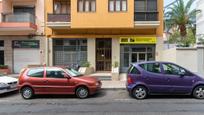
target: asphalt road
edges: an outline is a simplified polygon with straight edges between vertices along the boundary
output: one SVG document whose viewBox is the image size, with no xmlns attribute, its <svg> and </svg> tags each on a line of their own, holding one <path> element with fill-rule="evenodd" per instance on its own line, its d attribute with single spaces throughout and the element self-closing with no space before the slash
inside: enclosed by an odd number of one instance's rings
<svg viewBox="0 0 204 115">
<path fill-rule="evenodd" d="M 26 100 L 22 99 L 18 92 L 14 92 L 2 95 L 0 95 L 0 115 L 204 115 L 204 100 L 198 100 L 191 97 L 181 96 L 151 96 L 147 98 L 149 99 L 143 100 L 137 100 L 130 97 L 126 90 L 103 90 L 98 94 L 94 95 L 87 99 L 79 99 L 74 96 L 66 95 L 41 95 L 31 100 Z"/>
</svg>

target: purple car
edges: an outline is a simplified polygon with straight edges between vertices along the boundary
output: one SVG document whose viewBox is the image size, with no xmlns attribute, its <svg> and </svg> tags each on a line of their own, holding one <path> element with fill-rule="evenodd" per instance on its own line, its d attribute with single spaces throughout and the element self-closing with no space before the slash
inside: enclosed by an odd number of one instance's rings
<svg viewBox="0 0 204 115">
<path fill-rule="evenodd" d="M 167 62 L 143 62 L 139 63 L 135 63 L 131 65 L 128 71 L 127 78 L 127 89 L 131 95 L 137 99 L 143 99 L 147 97 L 147 95 L 162 94 L 173 94 L 178 95 L 176 94 L 183 95 L 192 95 L 196 98 L 200 99 L 204 99 L 204 79 L 184 68 L 175 64 Z"/>
</svg>

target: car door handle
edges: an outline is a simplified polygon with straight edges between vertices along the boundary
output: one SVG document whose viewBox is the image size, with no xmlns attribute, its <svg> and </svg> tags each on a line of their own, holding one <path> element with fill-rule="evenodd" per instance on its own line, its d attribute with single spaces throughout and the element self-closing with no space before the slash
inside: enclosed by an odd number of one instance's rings
<svg viewBox="0 0 204 115">
<path fill-rule="evenodd" d="M 170 80 L 170 78 L 167 78 L 168 83 Z"/>
</svg>

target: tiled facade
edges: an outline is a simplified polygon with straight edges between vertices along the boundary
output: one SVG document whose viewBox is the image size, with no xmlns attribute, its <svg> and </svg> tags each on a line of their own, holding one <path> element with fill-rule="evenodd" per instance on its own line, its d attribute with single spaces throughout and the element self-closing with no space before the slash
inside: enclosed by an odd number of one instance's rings
<svg viewBox="0 0 204 115">
<path fill-rule="evenodd" d="M 44 1 L 42 0 L 20 0 L 16 1 L 10 0 L 0 0 L 0 41 L 4 44 L 1 47 L 1 59 L 5 61 L 1 61 L 1 64 L 8 65 L 12 73 L 19 73 L 21 68 L 30 65 L 41 65 L 45 63 L 45 45 L 44 23 Z M 37 56 L 31 56 L 29 51 L 34 51 L 32 50 L 37 50 Z M 32 43 L 38 43 L 39 41 L 39 47 L 37 48 L 33 48 Z M 28 63 L 28 60 L 36 60 L 35 58 L 39 58 L 37 61 Z M 24 59 L 26 61 L 25 62 L 21 64 L 17 61 L 22 61 L 22 63 Z M 17 43 L 19 43 L 16 45 L 22 45 L 18 47 L 13 45 Z M 17 54 L 21 52 L 23 54 L 19 55 Z M 25 54 L 22 52 L 25 51 Z M 30 46 L 27 44 L 31 44 Z"/>
</svg>

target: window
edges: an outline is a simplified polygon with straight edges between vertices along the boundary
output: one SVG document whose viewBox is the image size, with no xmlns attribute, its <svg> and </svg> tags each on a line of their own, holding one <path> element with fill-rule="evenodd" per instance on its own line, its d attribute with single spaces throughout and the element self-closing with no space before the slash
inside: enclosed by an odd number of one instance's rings
<svg viewBox="0 0 204 115">
<path fill-rule="evenodd" d="M 66 0 L 55 0 L 54 3 L 54 13 L 57 14 L 69 14 L 70 12 L 70 2 Z"/>
<path fill-rule="evenodd" d="M 141 64 L 140 67 L 149 72 L 157 73 L 161 73 L 160 64 L 158 63 L 149 63 L 145 64 Z"/>
<path fill-rule="evenodd" d="M 78 12 L 95 12 L 96 10 L 96 0 L 78 0 Z"/>
<path fill-rule="evenodd" d="M 135 16 L 134 14 L 135 21 L 157 21 L 158 19 L 157 3 L 157 0 L 135 0 L 134 5 L 135 9 L 134 7 Z"/>
<path fill-rule="evenodd" d="M 65 72 L 59 69 L 47 69 L 46 72 L 46 77 L 49 78 L 66 78 L 64 76 Z"/>
<path fill-rule="evenodd" d="M 71 67 L 73 65 L 81 65 L 83 63 L 87 61 L 87 39 L 57 39 L 53 41 L 53 49 L 54 61 L 54 65 L 69 65 Z"/>
<path fill-rule="evenodd" d="M 109 11 L 113 12 L 116 11 L 116 12 L 123 11 L 127 11 L 127 0 L 109 0 Z"/>
<path fill-rule="evenodd" d="M 157 0 L 135 0 L 134 5 L 135 3 L 135 12 L 145 12 L 149 11 L 152 12 L 153 10 L 153 12 L 156 11 L 157 11 Z"/>
<path fill-rule="evenodd" d="M 186 74 L 187 72 L 182 68 L 172 64 L 162 64 L 163 70 L 164 68 L 164 73 L 167 74 L 174 75 L 178 75 L 182 72 Z M 190 73 L 189 75 L 191 76 Z"/>
<path fill-rule="evenodd" d="M 43 78 L 44 74 L 44 69 L 42 68 L 40 69 L 33 69 L 29 70 L 28 74 L 27 75 L 31 77 Z"/>
<path fill-rule="evenodd" d="M 131 66 L 128 71 L 129 74 L 140 74 L 140 72 L 137 68 L 132 65 Z"/>
</svg>

